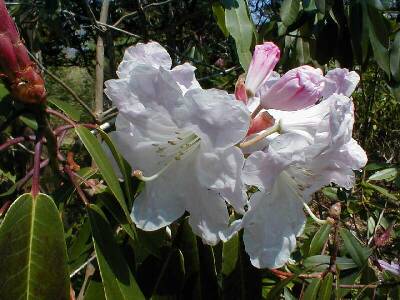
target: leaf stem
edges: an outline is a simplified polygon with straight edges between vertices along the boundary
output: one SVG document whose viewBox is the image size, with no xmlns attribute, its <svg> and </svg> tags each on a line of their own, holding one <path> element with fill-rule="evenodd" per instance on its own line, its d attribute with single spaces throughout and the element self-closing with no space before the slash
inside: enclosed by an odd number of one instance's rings
<svg viewBox="0 0 400 300">
<path fill-rule="evenodd" d="M 41 165 L 40 158 L 41 160 L 42 143 L 41 138 L 38 138 L 34 150 L 34 165 L 33 169 L 32 182 L 31 193 L 33 197 L 35 197 L 39 194 L 40 190 L 40 163 Z"/>
</svg>

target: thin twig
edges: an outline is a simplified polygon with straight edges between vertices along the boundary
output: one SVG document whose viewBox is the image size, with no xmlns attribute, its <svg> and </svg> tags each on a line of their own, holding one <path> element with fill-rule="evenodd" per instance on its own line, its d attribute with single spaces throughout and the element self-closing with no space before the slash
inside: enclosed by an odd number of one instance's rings
<svg viewBox="0 0 400 300">
<path fill-rule="evenodd" d="M 58 83 L 68 92 L 69 92 L 74 99 L 83 107 L 94 120 L 97 124 L 98 121 L 95 114 L 91 111 L 90 107 L 76 94 L 74 90 L 69 87 L 69 86 L 53 73 L 43 66 L 32 53 L 28 52 L 30 56 L 42 70 L 55 80 Z"/>
<path fill-rule="evenodd" d="M 65 173 L 68 175 L 72 183 L 77 191 L 79 196 L 85 205 L 85 206 L 89 206 L 90 204 L 85 195 L 79 184 L 76 182 L 74 173 L 72 171 L 68 165 L 65 165 L 64 168 Z"/>
<path fill-rule="evenodd" d="M 78 273 L 87 265 L 96 258 L 96 256 L 94 253 L 88 260 L 79 267 L 73 271 L 70 275 L 70 278 L 74 277 L 77 273 Z"/>
<path fill-rule="evenodd" d="M 55 110 L 48 108 L 46 108 L 46 112 L 49 114 L 53 115 L 63 120 L 68 123 L 72 126 L 75 127 L 77 125 L 74 121 L 63 114 Z"/>
</svg>

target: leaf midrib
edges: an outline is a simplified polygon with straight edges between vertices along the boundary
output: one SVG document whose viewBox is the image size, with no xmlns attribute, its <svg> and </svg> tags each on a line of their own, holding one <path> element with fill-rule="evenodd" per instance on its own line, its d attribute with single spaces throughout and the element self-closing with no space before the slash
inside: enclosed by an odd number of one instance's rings
<svg viewBox="0 0 400 300">
<path fill-rule="evenodd" d="M 28 256 L 27 283 L 27 290 L 26 299 L 29 300 L 30 290 L 30 278 L 31 268 L 32 250 L 33 238 L 34 228 L 36 209 L 36 205 L 37 199 L 36 197 L 32 197 L 32 205 L 31 218 L 30 231 L 30 235 L 28 249 Z"/>
</svg>

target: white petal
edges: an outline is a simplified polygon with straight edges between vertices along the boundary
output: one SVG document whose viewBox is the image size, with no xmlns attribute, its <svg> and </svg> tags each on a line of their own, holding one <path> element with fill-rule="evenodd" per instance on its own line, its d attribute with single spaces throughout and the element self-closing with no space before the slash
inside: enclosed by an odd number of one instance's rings
<svg viewBox="0 0 400 300">
<path fill-rule="evenodd" d="M 221 234 L 227 231 L 228 227 L 229 217 L 227 208 L 225 202 L 222 197 L 215 192 L 194 184 L 190 188 L 186 196 L 186 209 L 190 212 L 189 222 L 194 233 L 202 238 L 204 242 L 211 245 L 215 245 L 219 242 Z"/>
<path fill-rule="evenodd" d="M 125 51 L 123 59 L 121 63 L 118 68 L 117 73 L 120 78 L 125 78 L 129 76 L 134 68 L 141 64 L 149 65 L 157 69 L 162 66 L 166 70 L 170 70 L 172 63 L 171 59 L 167 51 L 161 45 L 156 42 L 150 42 L 146 44 L 139 43 L 134 46 L 130 47 Z"/>
<path fill-rule="evenodd" d="M 350 97 L 360 80 L 359 75 L 353 71 L 349 72 L 348 69 L 344 69 L 336 68 L 336 69 L 328 71 L 325 77 L 327 79 L 326 81 L 325 88 L 323 92 L 323 97 L 326 98 L 330 96 L 335 93 L 337 94 L 341 94 L 345 96 Z"/>
<path fill-rule="evenodd" d="M 302 207 L 302 204 L 294 190 L 285 181 L 285 176 L 279 176 L 270 194 L 258 193 L 254 194 L 250 201 L 250 209 L 243 218 L 244 235 L 243 236 L 246 251 L 249 255 L 253 265 L 258 268 L 278 268 L 283 266 L 288 260 L 296 247 L 296 237 L 302 232 L 305 222 L 305 218 Z"/>
<path fill-rule="evenodd" d="M 255 185 L 263 191 L 267 191 L 271 188 L 275 181 L 277 176 L 286 168 L 290 165 L 299 162 L 304 161 L 304 149 L 309 145 L 307 139 L 300 135 L 291 133 L 281 135 L 272 140 L 267 151 L 259 151 L 255 152 L 246 159 L 245 166 L 243 172 L 243 179 L 246 184 L 251 185 Z"/>
<path fill-rule="evenodd" d="M 173 77 L 180 87 L 183 93 L 186 93 L 188 90 L 197 88 L 201 88 L 200 85 L 195 77 L 195 73 L 193 72 L 197 69 L 196 68 L 188 63 L 184 63 L 184 64 L 174 67 L 171 71 L 171 73 Z"/>
<path fill-rule="evenodd" d="M 140 228 L 146 231 L 154 231 L 170 224 L 181 216 L 185 210 L 184 199 L 182 192 L 183 187 L 179 183 L 179 174 L 174 174 L 176 169 L 172 166 L 168 173 L 153 181 L 147 183 L 144 189 L 134 201 L 133 208 L 131 216 L 135 224 Z"/>
<path fill-rule="evenodd" d="M 220 148 L 222 149 L 230 147 L 241 141 L 246 135 L 250 122 L 250 114 L 242 102 L 238 101 L 232 101 L 232 98 L 226 92 L 218 90 L 206 90 L 194 89 L 188 91 L 185 95 L 185 104 L 180 107 L 176 112 L 176 119 L 179 115 L 182 119 L 177 121 L 182 126 L 189 126 L 197 135 L 201 137 L 203 142 L 213 148 Z"/>
<path fill-rule="evenodd" d="M 202 185 L 207 187 L 218 193 L 226 199 L 234 208 L 239 213 L 244 213 L 244 206 L 247 201 L 244 184 L 242 180 L 242 170 L 244 162 L 244 156 L 238 147 L 233 147 L 222 151 L 201 153 L 197 158 L 196 164 L 196 169 L 198 177 Z"/>
</svg>

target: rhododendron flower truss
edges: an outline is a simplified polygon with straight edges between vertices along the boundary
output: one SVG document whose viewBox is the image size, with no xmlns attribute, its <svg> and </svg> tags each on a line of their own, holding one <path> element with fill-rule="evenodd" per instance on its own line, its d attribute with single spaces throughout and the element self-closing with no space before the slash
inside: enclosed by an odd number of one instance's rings
<svg viewBox="0 0 400 300">
<path fill-rule="evenodd" d="M 241 141 L 247 133 L 250 121 L 249 112 L 241 102 L 233 100 L 226 92 L 215 90 L 202 90 L 195 79 L 193 67 L 186 63 L 171 70 L 171 62 L 167 52 L 159 44 L 151 43 L 146 45 L 141 44 L 128 49 L 118 71 L 120 78 L 106 82 L 106 93 L 119 110 L 115 131 L 112 137 L 122 154 L 135 171 L 136 176 L 146 182 L 145 188 L 135 200 L 131 216 L 139 228 L 146 230 L 156 230 L 176 220 L 187 210 L 190 214 L 189 221 L 194 232 L 209 244 L 216 244 L 228 228 L 228 211 L 226 201 L 237 211 L 243 213 L 246 202 L 244 186 L 241 177 L 244 160 L 242 152 L 235 145 Z"/>
<path fill-rule="evenodd" d="M 248 211 L 240 222 L 240 227 L 244 229 L 244 244 L 253 264 L 257 267 L 266 267 L 273 268 L 280 267 L 287 262 L 296 245 L 296 238 L 302 231 L 305 221 L 303 206 L 308 210 L 306 203 L 310 201 L 311 195 L 322 187 L 332 182 L 348 189 L 354 185 L 354 170 L 358 170 L 366 164 L 367 159 L 364 151 L 351 136 L 354 119 L 353 106 L 351 99 L 342 95 L 333 94 L 329 98 L 314 106 L 306 109 L 292 112 L 275 112 L 275 116 L 280 124 L 280 135 L 272 140 L 265 151 L 257 151 L 250 155 L 246 162 L 244 170 L 244 179 L 247 184 L 256 186 L 262 191 L 252 195 Z"/>
</svg>

